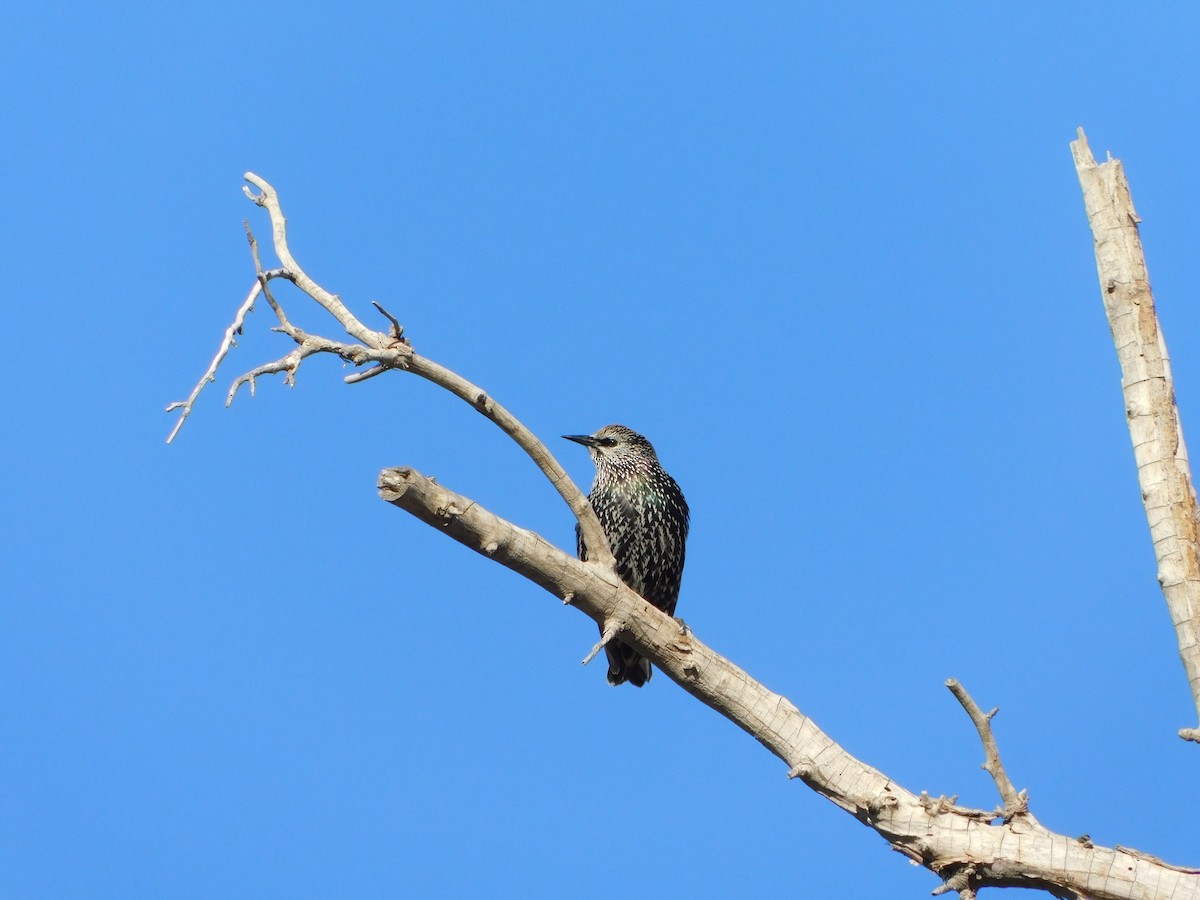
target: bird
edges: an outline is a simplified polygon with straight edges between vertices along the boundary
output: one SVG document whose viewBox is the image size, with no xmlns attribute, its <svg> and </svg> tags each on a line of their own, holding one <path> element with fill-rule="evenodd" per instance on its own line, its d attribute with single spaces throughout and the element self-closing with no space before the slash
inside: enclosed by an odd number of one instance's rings
<svg viewBox="0 0 1200 900">
<path fill-rule="evenodd" d="M 655 449 L 644 436 L 623 425 L 612 424 L 590 435 L 566 435 L 562 437 L 585 446 L 597 470 L 588 498 L 609 543 L 620 579 L 656 608 L 674 617 L 685 560 L 685 549 L 689 526 L 689 509 L 680 487 L 660 464 Z M 650 662 L 621 641 L 613 640 L 605 647 L 609 665 L 606 681 L 613 686 L 628 682 L 640 688 L 652 677 Z M 578 557 L 585 562 L 589 557 L 579 524 L 575 525 Z"/>
</svg>

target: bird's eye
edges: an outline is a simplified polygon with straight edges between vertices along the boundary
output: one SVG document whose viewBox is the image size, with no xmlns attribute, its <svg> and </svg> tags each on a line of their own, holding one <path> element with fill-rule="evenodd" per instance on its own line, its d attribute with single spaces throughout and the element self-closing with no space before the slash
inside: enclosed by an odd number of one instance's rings
<svg viewBox="0 0 1200 900">
<path fill-rule="evenodd" d="M 598 441 L 599 444 L 604 447 L 614 447 L 617 443 L 616 439 L 609 437 L 603 438 Z"/>
</svg>

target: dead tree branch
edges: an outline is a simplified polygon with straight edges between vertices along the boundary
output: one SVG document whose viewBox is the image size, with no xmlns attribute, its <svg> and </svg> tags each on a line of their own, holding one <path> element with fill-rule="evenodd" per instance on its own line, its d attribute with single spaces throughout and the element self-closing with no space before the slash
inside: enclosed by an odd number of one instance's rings
<svg viewBox="0 0 1200 900">
<path fill-rule="evenodd" d="M 1175 394 L 1167 348 L 1157 317 L 1129 186 L 1120 160 L 1112 159 L 1097 165 L 1081 127 L 1071 147 L 1093 237 L 1102 298 L 1122 371 L 1122 387 L 1140 486 L 1158 566 L 1158 576 L 1176 632 L 1179 649 L 1199 720 L 1200 716 L 1200 516 Z M 1180 729 L 1180 738 L 1200 742 L 1200 727 Z"/>
<path fill-rule="evenodd" d="M 1122 848 L 1104 848 L 1047 830 L 1025 812 L 1003 822 L 1003 815 L 959 807 L 952 801 L 913 794 L 879 771 L 852 756 L 786 698 L 771 691 L 689 632 L 681 632 L 678 622 L 643 601 L 608 570 L 578 560 L 536 534 L 500 518 L 477 503 L 408 468 L 384 469 L 379 480 L 380 497 L 471 549 L 515 571 L 599 622 L 623 622 L 620 639 L 648 658 L 682 688 L 751 735 L 789 767 L 787 772 L 878 833 L 896 850 L 937 874 L 954 891 L 976 891 L 983 887 L 1039 888 L 1060 896 L 1106 900 L 1146 897 L 1200 898 L 1200 870 L 1180 869 Z"/>
<path fill-rule="evenodd" d="M 302 360 L 317 353 L 331 353 L 356 366 L 373 363 L 375 368 L 349 375 L 344 380 L 352 385 L 390 369 L 404 370 L 431 381 L 468 403 L 512 438 L 536 464 L 570 508 L 579 523 L 588 547 L 594 548 L 596 562 L 610 569 L 615 565 L 608 542 L 585 496 L 542 442 L 503 406 L 495 402 L 485 390 L 413 350 L 398 321 L 376 303 L 376 307 L 392 324 L 387 334 L 369 329 L 352 314 L 339 297 L 317 284 L 297 263 L 288 245 L 287 224 L 276 190 L 262 178 L 248 171 L 243 177 L 260 191 L 243 188 L 247 197 L 270 214 L 274 250 L 282 267 L 265 273 L 259 258 L 257 241 L 246 227 L 257 278 L 212 362 L 186 401 L 171 402 L 166 411 L 183 410 L 168 439 L 169 444 L 177 435 L 204 386 L 215 379 L 216 371 L 234 345 L 233 337 L 240 329 L 257 296 L 264 291 L 281 324 L 277 328 L 300 346 L 276 361 L 252 369 L 236 379 L 226 399 L 229 405 L 242 384 L 250 384 L 252 393 L 257 376 L 286 372 L 286 384 L 294 386 L 296 373 Z M 291 325 L 280 304 L 270 294 L 266 283 L 273 278 L 285 278 L 325 309 L 359 344 L 345 343 L 307 333 Z"/>
</svg>

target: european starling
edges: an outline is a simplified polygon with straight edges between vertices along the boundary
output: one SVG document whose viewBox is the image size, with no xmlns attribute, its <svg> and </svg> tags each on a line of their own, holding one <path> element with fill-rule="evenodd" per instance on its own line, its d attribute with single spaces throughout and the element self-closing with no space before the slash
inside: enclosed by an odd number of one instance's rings
<svg viewBox="0 0 1200 900">
<path fill-rule="evenodd" d="M 662 468 L 651 444 L 641 435 L 622 425 L 608 425 L 592 435 L 565 435 L 566 439 L 585 445 L 597 470 L 588 498 L 608 539 L 621 580 L 654 606 L 673 617 L 678 598 L 685 557 L 685 546 L 689 525 L 689 508 L 675 480 Z M 616 639 L 605 647 L 609 663 L 608 682 L 614 686 L 628 681 L 639 688 L 651 678 L 650 662 Z M 588 558 L 578 524 L 576 530 L 578 556 L 582 561 Z"/>
</svg>

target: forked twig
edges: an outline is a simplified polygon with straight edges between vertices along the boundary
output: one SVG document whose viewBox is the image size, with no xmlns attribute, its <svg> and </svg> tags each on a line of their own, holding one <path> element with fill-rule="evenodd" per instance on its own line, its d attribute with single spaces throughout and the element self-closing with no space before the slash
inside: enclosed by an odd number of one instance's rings
<svg viewBox="0 0 1200 900">
<path fill-rule="evenodd" d="M 264 294 L 280 322 L 276 330 L 286 334 L 299 346 L 277 360 L 256 367 L 236 378 L 226 398 L 229 406 L 241 386 L 248 383 L 252 393 L 258 376 L 285 372 L 285 385 L 294 386 L 296 373 L 303 360 L 318 353 L 332 353 L 357 367 L 367 365 L 371 368 L 345 375 L 344 382 L 355 385 L 392 369 L 409 371 L 437 384 L 465 401 L 508 434 L 533 460 L 574 513 L 596 564 L 610 568 L 615 564 L 605 536 L 588 501 L 543 443 L 506 409 L 481 388 L 435 362 L 414 352 L 399 320 L 374 300 L 373 304 L 390 323 L 387 333 L 372 330 L 362 323 L 337 296 L 320 286 L 299 266 L 288 245 L 287 224 L 276 190 L 262 178 L 248 171 L 244 178 L 259 191 L 244 187 L 246 196 L 269 213 L 272 227 L 272 244 L 282 266 L 264 272 L 256 239 L 246 223 L 246 232 L 255 269 L 255 282 L 211 364 L 187 400 L 171 404 L 167 410 L 184 410 L 167 442 L 174 439 L 204 386 L 213 379 L 259 293 Z M 274 278 L 285 278 L 325 309 L 357 343 L 338 342 L 294 327 L 267 285 Z"/>
</svg>

